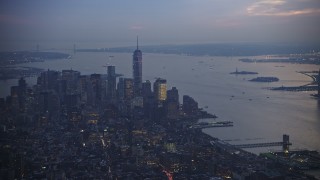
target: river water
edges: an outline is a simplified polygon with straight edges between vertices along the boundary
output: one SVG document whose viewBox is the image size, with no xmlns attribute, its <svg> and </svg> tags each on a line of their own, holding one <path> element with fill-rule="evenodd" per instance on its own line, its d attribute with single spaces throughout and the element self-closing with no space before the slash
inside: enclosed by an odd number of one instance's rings
<svg viewBox="0 0 320 180">
<path fill-rule="evenodd" d="M 149 80 L 153 82 L 156 77 L 167 78 L 168 89 L 174 86 L 179 89 L 180 100 L 182 100 L 182 95 L 190 95 L 199 103 L 199 107 L 202 107 L 209 112 L 218 116 L 218 121 L 234 121 L 234 127 L 204 129 L 203 131 L 208 134 L 226 141 L 232 144 L 238 144 L 262 142 L 275 142 L 282 141 L 282 134 L 290 134 L 290 140 L 293 144 L 291 149 L 307 149 L 320 151 L 320 102 L 309 95 L 313 92 L 297 92 L 275 91 L 268 90 L 268 87 L 304 85 L 311 82 L 311 78 L 296 72 L 299 71 L 308 71 L 319 70 L 320 66 L 314 65 L 289 64 L 273 63 L 246 63 L 238 61 L 238 57 L 211 57 L 207 56 L 199 57 L 178 55 L 158 54 L 143 54 L 143 80 Z M 71 69 L 80 71 L 81 74 L 106 73 L 106 69 L 102 65 L 116 65 L 116 72 L 122 74 L 126 77 L 132 77 L 132 53 L 76 53 L 71 60 L 54 60 L 43 62 L 24 64 L 20 65 L 55 70 Z M 247 80 L 259 76 L 275 76 L 279 78 L 280 82 L 267 83 L 251 82 Z M 17 80 L 9 80 L 5 81 L 0 81 L 1 97 L 4 97 L 9 94 L 10 86 L 17 84 Z M 259 75 L 232 75 L 228 73 L 236 70 L 237 67 L 239 71 L 254 71 L 259 73 Z M 271 150 L 279 150 L 280 148 L 274 147 L 266 148 L 247 149 L 255 153 Z M 28 78 L 29 85 L 35 83 L 35 78 Z"/>
</svg>

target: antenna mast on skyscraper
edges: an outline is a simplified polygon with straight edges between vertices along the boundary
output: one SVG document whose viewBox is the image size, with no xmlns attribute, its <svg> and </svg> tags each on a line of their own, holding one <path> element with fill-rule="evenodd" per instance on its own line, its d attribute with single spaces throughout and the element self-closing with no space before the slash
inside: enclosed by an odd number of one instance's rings
<svg viewBox="0 0 320 180">
<path fill-rule="evenodd" d="M 138 42 L 138 35 L 137 38 L 137 51 L 139 49 Z"/>
</svg>

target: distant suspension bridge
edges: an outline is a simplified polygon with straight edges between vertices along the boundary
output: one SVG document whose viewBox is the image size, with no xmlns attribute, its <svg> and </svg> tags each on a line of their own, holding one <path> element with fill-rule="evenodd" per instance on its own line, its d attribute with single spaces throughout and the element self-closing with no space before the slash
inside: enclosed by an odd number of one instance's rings
<svg viewBox="0 0 320 180">
<path fill-rule="evenodd" d="M 289 150 L 289 146 L 293 144 L 290 142 L 289 141 L 289 135 L 284 134 L 283 137 L 283 141 L 281 142 L 273 142 L 261 143 L 245 144 L 241 144 L 233 145 L 234 147 L 241 148 L 250 148 L 265 147 L 282 146 L 284 151 Z"/>
</svg>

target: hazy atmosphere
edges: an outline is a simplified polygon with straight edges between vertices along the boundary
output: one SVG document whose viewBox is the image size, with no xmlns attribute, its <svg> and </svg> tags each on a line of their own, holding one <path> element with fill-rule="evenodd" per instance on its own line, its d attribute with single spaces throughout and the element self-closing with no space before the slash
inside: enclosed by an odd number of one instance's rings
<svg viewBox="0 0 320 180">
<path fill-rule="evenodd" d="M 320 179 L 320 4 L 319 0 L 25 0 L 0 0 L 0 179 L 136 179 L 169 180 L 190 179 L 219 180 L 232 179 L 236 180 L 253 179 Z"/>
<path fill-rule="evenodd" d="M 320 16 L 320 0 L 314 0 L 211 0 L 138 0 L 125 0 L 115 1 L 95 0 L 91 1 L 77 0 L 60 0 L 54 1 L 44 0 L 40 1 L 36 0 L 21 1 L 12 0 L 10 1 L 1 1 L 0 8 L 0 31 L 1 49 L 14 49 L 17 44 L 32 43 L 51 42 L 51 44 L 64 41 L 73 43 L 90 42 L 107 42 L 103 46 L 126 46 L 133 41 L 133 37 L 140 34 L 145 45 L 168 44 L 199 43 L 234 42 L 274 42 L 297 43 L 320 43 L 320 26 L 319 22 Z"/>
</svg>

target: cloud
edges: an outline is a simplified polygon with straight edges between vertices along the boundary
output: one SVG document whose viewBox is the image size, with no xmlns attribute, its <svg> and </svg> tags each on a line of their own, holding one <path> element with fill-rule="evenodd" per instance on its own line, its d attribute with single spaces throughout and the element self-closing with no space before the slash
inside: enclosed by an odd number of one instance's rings
<svg viewBox="0 0 320 180">
<path fill-rule="evenodd" d="M 301 15 L 316 14 L 320 14 L 320 8 L 308 7 L 307 1 L 299 0 L 301 1 L 295 0 L 288 1 L 286 0 L 261 0 L 263 1 L 256 2 L 247 7 L 247 14 L 254 16 L 294 16 Z"/>
<path fill-rule="evenodd" d="M 312 14 L 318 14 L 320 13 L 320 9 L 313 9 L 311 8 L 309 9 L 295 10 L 280 12 L 274 14 L 274 16 L 292 16 L 297 15 Z M 272 15 L 271 13 L 270 15 Z"/>
</svg>

